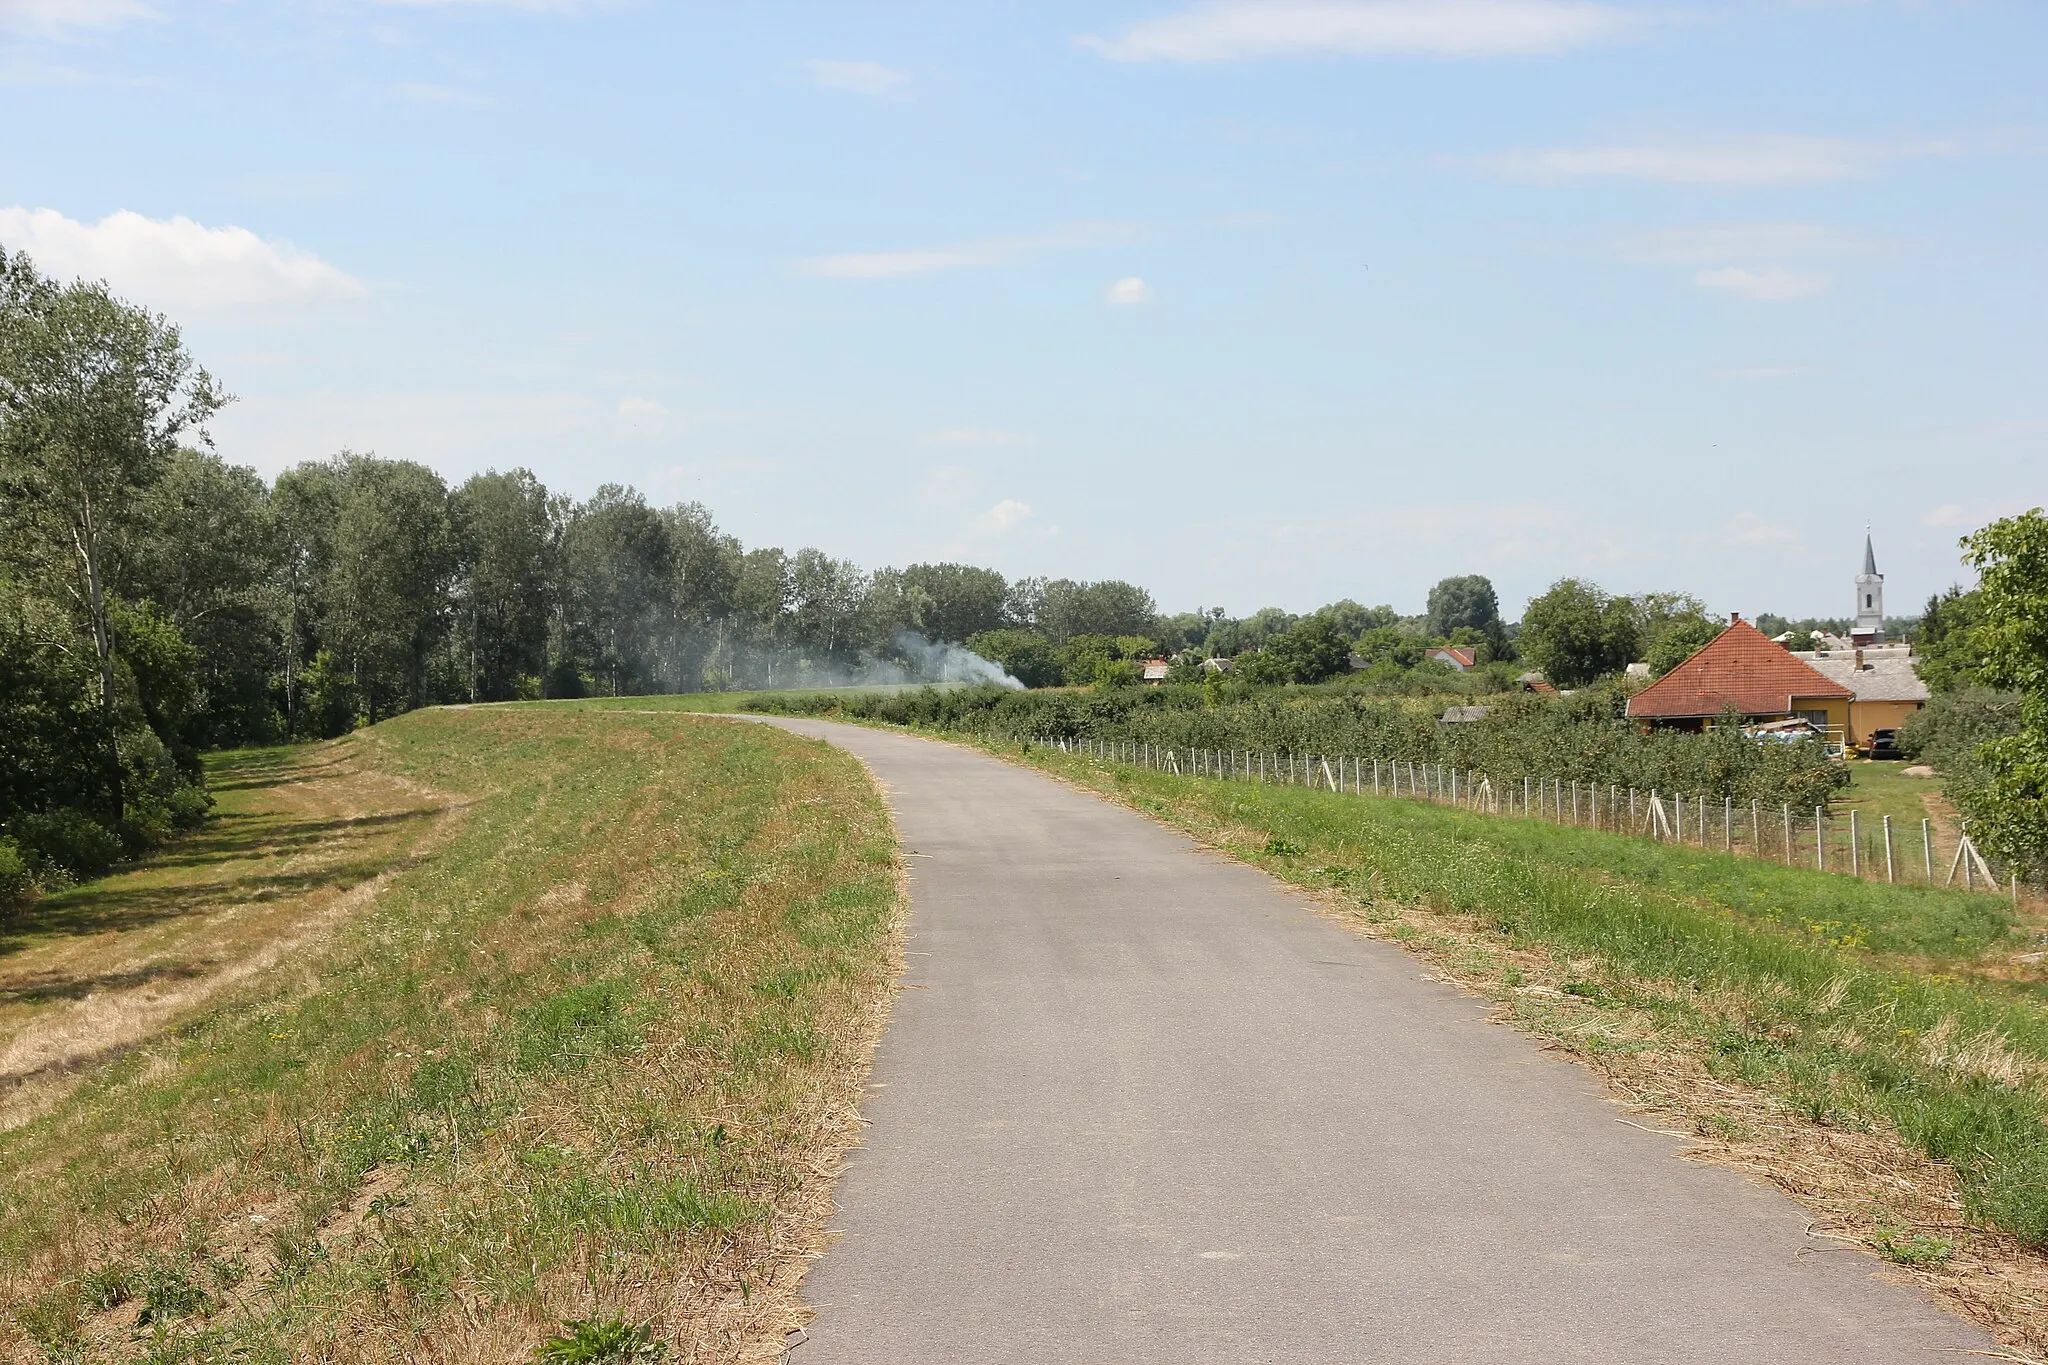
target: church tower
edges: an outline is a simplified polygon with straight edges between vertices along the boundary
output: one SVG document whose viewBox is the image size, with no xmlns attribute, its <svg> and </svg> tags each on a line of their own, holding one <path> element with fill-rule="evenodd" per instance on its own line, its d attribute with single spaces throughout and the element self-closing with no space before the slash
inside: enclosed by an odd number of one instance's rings
<svg viewBox="0 0 2048 1365">
<path fill-rule="evenodd" d="M 1856 604 L 1855 622 L 1851 634 L 1851 641 L 1859 647 L 1884 643 L 1883 577 L 1878 571 L 1875 563 L 1874 550 L 1870 537 L 1866 533 L 1866 544 L 1862 572 L 1855 578 Z"/>
</svg>

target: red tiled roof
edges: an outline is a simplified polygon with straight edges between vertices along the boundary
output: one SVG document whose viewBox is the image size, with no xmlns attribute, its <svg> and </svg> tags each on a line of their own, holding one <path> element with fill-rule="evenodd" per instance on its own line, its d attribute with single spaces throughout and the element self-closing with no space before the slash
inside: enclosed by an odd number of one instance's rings
<svg viewBox="0 0 2048 1365">
<path fill-rule="evenodd" d="M 1476 652 L 1469 647 L 1453 646 L 1434 647 L 1427 651 L 1427 656 L 1449 655 L 1465 668 L 1470 668 L 1476 666 Z"/>
<path fill-rule="evenodd" d="M 1731 709 L 1744 715 L 1784 714 L 1791 710 L 1793 698 L 1851 698 L 1854 693 L 1798 659 L 1747 622 L 1737 619 L 1712 641 L 1628 702 L 1626 714 L 1637 719 L 1714 716 Z"/>
</svg>

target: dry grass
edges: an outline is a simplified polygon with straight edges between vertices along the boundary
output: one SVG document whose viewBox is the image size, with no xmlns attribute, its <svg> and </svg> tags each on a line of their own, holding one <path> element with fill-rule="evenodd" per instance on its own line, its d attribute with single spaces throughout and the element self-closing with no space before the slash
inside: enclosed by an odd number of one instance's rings
<svg viewBox="0 0 2048 1365">
<path fill-rule="evenodd" d="M 901 892 L 892 832 L 867 775 L 847 756 L 766 728 L 705 720 L 487 708 L 411 715 L 346 742 L 347 762 L 418 798 L 458 792 L 466 813 L 434 847 L 391 848 L 376 894 L 277 969 L 245 976 L 171 1030 L 90 1071 L 76 1093 L 0 1140 L 0 1299 L 17 1306 L 0 1327 L 0 1360 L 522 1361 L 567 1319 L 595 1316 L 649 1324 L 675 1361 L 767 1360 L 802 1318 L 796 1287 L 822 1242 L 839 1158 L 858 1133 L 855 1108 L 896 973 Z M 287 773 L 265 790 L 288 802 L 296 785 Z"/>
</svg>

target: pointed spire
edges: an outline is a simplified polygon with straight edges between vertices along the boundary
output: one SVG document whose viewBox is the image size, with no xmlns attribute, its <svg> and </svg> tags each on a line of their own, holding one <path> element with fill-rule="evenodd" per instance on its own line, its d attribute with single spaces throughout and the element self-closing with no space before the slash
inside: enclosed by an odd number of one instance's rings
<svg viewBox="0 0 2048 1365">
<path fill-rule="evenodd" d="M 1877 572 L 1874 556 L 1874 550 L 1870 536 L 1867 530 L 1866 537 L 1866 544 L 1863 568 L 1863 575 L 1876 576 Z"/>
</svg>

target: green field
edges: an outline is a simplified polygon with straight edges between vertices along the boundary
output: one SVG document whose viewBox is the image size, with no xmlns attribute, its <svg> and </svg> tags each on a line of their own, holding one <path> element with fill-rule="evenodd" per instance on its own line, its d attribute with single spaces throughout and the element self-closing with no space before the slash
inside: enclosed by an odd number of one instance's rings
<svg viewBox="0 0 2048 1365">
<path fill-rule="evenodd" d="M 841 753 L 761 726 L 633 715 L 590 706 L 423 710 L 331 744 L 214 757 L 221 818 L 204 834 L 130 873 L 44 900 L 0 942 L 0 1058 L 34 1045 L 72 1053 L 23 1080 L 0 1127 L 0 1358 L 24 1361 L 522 1359 L 576 1318 L 587 1342 L 616 1322 L 666 1344 L 678 1359 L 726 1359 L 769 1350 L 796 1321 L 793 1281 L 822 1234 L 832 1166 L 853 1133 L 852 1110 L 892 976 L 899 873 L 888 819 L 859 765 Z"/>
</svg>

